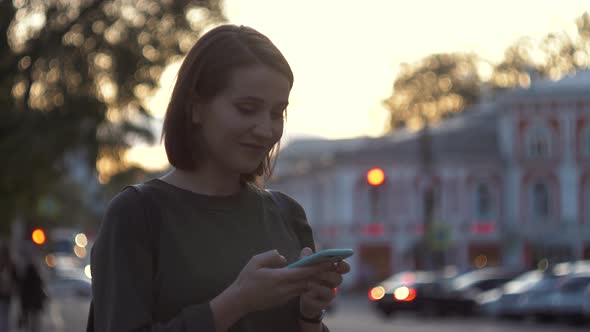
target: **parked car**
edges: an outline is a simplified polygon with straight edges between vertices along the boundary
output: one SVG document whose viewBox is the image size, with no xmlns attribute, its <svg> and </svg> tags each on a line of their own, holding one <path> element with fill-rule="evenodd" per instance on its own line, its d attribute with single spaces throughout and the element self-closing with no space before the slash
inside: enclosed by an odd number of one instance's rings
<svg viewBox="0 0 590 332">
<path fill-rule="evenodd" d="M 520 311 L 523 315 L 531 317 L 541 321 L 548 321 L 558 317 L 555 312 L 555 307 L 554 303 L 563 286 L 568 284 L 570 279 L 579 274 L 590 273 L 590 261 L 575 261 L 573 262 L 565 262 L 554 265 L 545 276 L 546 277 L 539 281 L 522 295 L 518 302 Z"/>
<path fill-rule="evenodd" d="M 445 313 L 453 313 L 465 315 L 471 315 L 477 312 L 478 305 L 477 300 L 478 296 L 484 292 L 494 289 L 508 282 L 518 276 L 518 272 L 510 269 L 506 269 L 499 267 L 489 267 L 465 273 L 451 280 L 439 295 L 441 297 L 436 303 L 442 306 L 439 310 Z"/>
<path fill-rule="evenodd" d="M 501 286 L 481 293 L 476 298 L 479 313 L 488 316 L 515 319 L 519 319 L 523 317 L 523 313 L 519 304 L 521 296 L 542 279 L 549 276 L 546 272 L 537 269 L 525 272 L 512 280 Z"/>
<path fill-rule="evenodd" d="M 442 290 L 442 284 L 446 279 L 450 277 L 448 274 L 429 271 L 404 271 L 396 274 L 380 283 L 369 290 L 368 297 L 373 303 L 377 311 L 385 317 L 389 317 L 398 312 L 405 311 L 409 311 L 427 314 L 431 314 L 437 308 L 442 307 L 436 302 L 441 298 L 439 294 Z"/>
<path fill-rule="evenodd" d="M 559 284 L 559 280 L 565 276 L 561 275 L 557 275 L 549 274 L 544 278 L 535 283 L 533 286 L 521 295 L 517 302 L 518 310 L 523 317 L 530 317 L 540 321 L 548 321 L 553 318 L 548 309 L 551 301 L 551 295 L 557 288 Z"/>
<path fill-rule="evenodd" d="M 549 296 L 549 302 L 545 314 L 555 318 L 564 319 L 574 323 L 578 323 L 583 322 L 586 318 L 584 312 L 585 308 L 590 301 L 590 296 L 586 291 L 590 285 L 590 273 L 573 273 L 561 279 L 557 287 Z"/>
</svg>

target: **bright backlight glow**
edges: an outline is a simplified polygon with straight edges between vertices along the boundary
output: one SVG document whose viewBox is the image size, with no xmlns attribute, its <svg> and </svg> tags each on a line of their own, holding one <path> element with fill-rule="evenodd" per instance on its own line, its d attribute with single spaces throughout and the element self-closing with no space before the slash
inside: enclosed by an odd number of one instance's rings
<svg viewBox="0 0 590 332">
<path fill-rule="evenodd" d="M 44 231 L 40 229 L 35 229 L 32 233 L 32 239 L 35 244 L 40 245 L 44 244 L 46 240 L 46 237 Z"/>
<path fill-rule="evenodd" d="M 409 288 L 405 286 L 403 286 L 397 288 L 394 293 L 394 298 L 396 301 L 405 302 L 409 302 L 413 301 L 416 297 L 417 293 L 416 289 L 412 288 Z"/>
<path fill-rule="evenodd" d="M 86 235 L 82 233 L 78 234 L 77 234 L 75 238 L 75 243 L 80 247 L 84 248 L 87 246 L 88 242 Z"/>
<path fill-rule="evenodd" d="M 382 286 L 378 286 L 373 288 L 369 291 L 369 299 L 372 301 L 377 301 L 381 299 L 385 296 L 385 290 Z"/>
<path fill-rule="evenodd" d="M 409 296 L 410 292 L 408 287 L 402 286 L 403 287 L 398 287 L 394 292 L 394 298 L 399 301 L 404 301 Z"/>
<path fill-rule="evenodd" d="M 367 172 L 367 180 L 370 185 L 375 186 L 377 186 L 382 185 L 385 179 L 385 175 L 383 170 L 379 168 L 373 168 Z"/>
</svg>

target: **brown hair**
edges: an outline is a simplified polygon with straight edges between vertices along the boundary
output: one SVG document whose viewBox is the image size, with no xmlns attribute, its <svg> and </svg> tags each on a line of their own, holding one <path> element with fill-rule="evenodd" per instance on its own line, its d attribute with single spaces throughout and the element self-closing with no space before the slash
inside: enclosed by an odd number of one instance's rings
<svg viewBox="0 0 590 332">
<path fill-rule="evenodd" d="M 196 99 L 207 101 L 214 97 L 227 87 L 232 73 L 238 68 L 256 64 L 265 65 L 282 74 L 288 79 L 292 88 L 294 78 L 292 71 L 287 61 L 277 47 L 265 36 L 248 26 L 222 25 L 211 30 L 202 36 L 187 54 L 179 70 L 171 98 L 165 116 L 162 135 L 168 159 L 171 165 L 178 169 L 187 170 L 195 170 L 198 166 L 199 162 L 205 158 L 199 142 L 195 137 L 195 133 L 198 128 L 191 122 L 191 111 Z M 254 172 L 241 175 L 240 179 L 241 183 L 254 183 L 262 177 L 266 179 L 271 177 L 279 146 L 278 142 Z"/>
</svg>

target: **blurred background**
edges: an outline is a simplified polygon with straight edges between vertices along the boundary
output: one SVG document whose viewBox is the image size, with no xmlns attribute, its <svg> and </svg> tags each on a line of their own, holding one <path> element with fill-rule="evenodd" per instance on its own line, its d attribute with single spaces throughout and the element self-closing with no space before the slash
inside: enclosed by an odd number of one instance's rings
<svg viewBox="0 0 590 332">
<path fill-rule="evenodd" d="M 587 329 L 590 312 L 590 7 L 587 0 L 408 1 L 174 0 L 0 0 L 0 195 L 0 238 L 14 264 L 14 274 L 0 266 L 0 302 L 10 304 L 10 323 L 14 331 L 27 329 L 22 296 L 24 275 L 38 274 L 45 299 L 40 313 L 41 331 L 81 331 L 85 326 L 91 292 L 89 252 L 107 202 L 125 186 L 157 177 L 170 170 L 160 138 L 162 120 L 180 62 L 202 33 L 227 22 L 252 26 L 271 38 L 289 60 L 295 74 L 282 150 L 273 178 L 265 185 L 288 193 L 304 205 L 319 248 L 353 248 L 352 267 L 326 320 L 335 331 L 487 331 L 530 330 L 565 331 Z"/>
</svg>

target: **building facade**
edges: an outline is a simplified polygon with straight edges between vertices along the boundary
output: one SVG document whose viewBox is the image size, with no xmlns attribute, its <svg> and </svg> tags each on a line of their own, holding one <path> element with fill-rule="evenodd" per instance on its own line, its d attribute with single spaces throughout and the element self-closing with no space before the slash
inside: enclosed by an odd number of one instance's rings
<svg viewBox="0 0 590 332">
<path fill-rule="evenodd" d="M 430 244 L 442 254 L 437 258 L 462 270 L 489 265 L 507 265 L 521 268 L 532 267 L 545 258 L 549 263 L 575 259 L 590 258 L 590 73 L 583 73 L 556 82 L 548 81 L 535 82 L 529 89 L 505 93 L 435 127 L 419 132 L 404 132 L 386 137 L 328 141 L 324 140 L 306 140 L 291 142 L 281 153 L 274 178 L 267 186 L 288 193 L 302 204 L 313 227 L 318 245 L 325 248 L 353 248 L 357 252 L 349 261 L 353 270 L 344 287 L 382 279 L 397 271 L 425 267 L 419 253 L 419 245 L 426 235 Z M 367 183 L 366 174 L 369 169 L 378 167 L 385 172 L 385 182 L 376 189 Z M 426 192 L 432 192 L 432 233 L 425 235 Z"/>
</svg>

